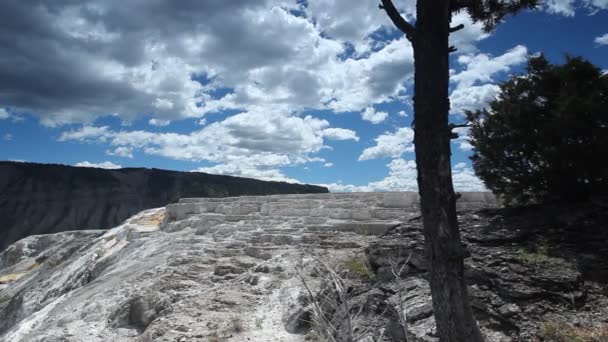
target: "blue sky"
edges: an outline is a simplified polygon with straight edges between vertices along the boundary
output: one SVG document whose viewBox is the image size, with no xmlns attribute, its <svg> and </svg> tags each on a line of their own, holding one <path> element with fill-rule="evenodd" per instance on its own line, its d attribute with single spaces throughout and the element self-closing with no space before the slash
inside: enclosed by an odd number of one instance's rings
<svg viewBox="0 0 608 342">
<path fill-rule="evenodd" d="M 327 0 L 292 1 L 286 0 L 194 1 L 143 1 L 78 4 L 68 1 L 31 1 L 5 0 L 0 7 L 0 159 L 104 167 L 144 167 L 203 172 L 328 185 L 332 191 L 416 190 L 412 121 L 411 94 L 413 74 L 413 58 L 410 44 L 394 29 L 385 14 L 377 8 L 377 1 Z M 450 38 L 459 51 L 451 55 L 451 121 L 462 122 L 462 110 L 482 107 L 497 94 L 497 83 L 523 70 L 527 56 L 542 52 L 553 62 L 561 64 L 566 54 L 581 55 L 607 71 L 608 67 L 608 0 L 581 1 L 551 0 L 536 9 L 509 18 L 488 35 L 463 12 L 454 16 L 453 25 L 463 23 L 466 27 Z M 469 164 L 470 147 L 463 128 L 460 139 L 453 142 L 453 175 L 457 190 L 481 190 L 484 186 L 475 176 Z M 404 17 L 414 21 L 415 1 L 394 1 Z"/>
</svg>

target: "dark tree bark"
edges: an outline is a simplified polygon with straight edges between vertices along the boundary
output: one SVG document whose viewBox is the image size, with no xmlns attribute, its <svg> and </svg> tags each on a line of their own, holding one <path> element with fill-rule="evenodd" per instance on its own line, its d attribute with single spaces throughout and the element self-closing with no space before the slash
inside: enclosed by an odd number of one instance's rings
<svg viewBox="0 0 608 342">
<path fill-rule="evenodd" d="M 449 106 L 448 90 L 449 84 L 449 53 L 456 51 L 456 47 L 448 45 L 449 34 L 464 28 L 462 24 L 450 28 L 451 14 L 465 9 L 474 21 L 484 23 L 484 30 L 489 31 L 506 16 L 525 8 L 535 8 L 540 0 L 417 0 L 417 19 L 415 27 L 403 18 L 390 0 L 381 0 L 380 8 L 384 9 L 394 25 L 404 33 L 413 46 L 415 63 L 414 107 L 415 136 L 414 140 L 416 155 L 418 181 L 424 229 L 426 254 L 430 265 L 430 283 L 438 335 L 441 342 L 479 342 L 483 340 L 470 306 L 464 272 L 464 255 L 455 207 L 456 197 L 452 184 L 450 142 L 452 135 L 451 129 L 457 126 L 448 124 Z"/>
<path fill-rule="evenodd" d="M 448 43 L 451 17 L 449 0 L 429 1 L 425 0 L 417 2 L 417 11 L 416 34 L 413 40 L 415 65 L 414 106 L 416 160 L 418 171 L 418 180 L 424 229 L 426 254 L 430 265 L 430 283 L 433 301 L 433 306 L 439 338 L 443 342 L 474 342 L 483 340 L 470 306 L 466 282 L 464 276 L 464 256 L 456 212 L 456 197 L 454 192 L 451 172 L 450 129 L 448 120 L 449 112 L 449 57 L 450 47 Z"/>
<path fill-rule="evenodd" d="M 414 141 L 415 147 L 419 190 L 424 229 L 426 254 L 430 265 L 430 281 L 435 319 L 440 342 L 477 342 L 483 340 L 470 306 L 464 274 L 464 256 L 456 213 L 456 197 L 454 192 L 451 173 L 450 128 L 448 124 L 449 106 L 449 52 L 453 50 L 448 44 L 451 17 L 450 0 L 418 0 L 417 5 L 417 19 L 415 28 L 401 24 L 397 25 L 394 8 L 390 0 L 382 0 L 382 5 L 396 25 L 405 33 L 413 45 L 415 64 L 414 104 L 415 136 Z"/>
</svg>

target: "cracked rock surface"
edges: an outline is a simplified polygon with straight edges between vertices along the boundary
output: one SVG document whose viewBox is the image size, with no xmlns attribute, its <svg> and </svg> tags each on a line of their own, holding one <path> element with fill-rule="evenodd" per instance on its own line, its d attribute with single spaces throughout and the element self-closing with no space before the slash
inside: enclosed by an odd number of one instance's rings
<svg viewBox="0 0 608 342">
<path fill-rule="evenodd" d="M 358 281 L 358 297 L 352 300 L 365 308 L 368 323 L 384 333 L 384 341 L 399 340 L 392 309 L 398 305 L 396 293 L 404 289 L 408 318 L 408 333 L 414 341 L 434 341 L 432 309 L 428 287 L 416 195 L 412 193 L 357 193 L 260 196 L 214 199 L 184 199 L 167 207 L 143 211 L 112 230 L 71 232 L 28 237 L 13 244 L 0 255 L 0 341 L 304 341 L 310 328 L 306 321 L 310 314 L 302 299 L 303 287 L 296 270 L 304 269 L 316 259 L 336 261 L 361 256 L 368 262 L 373 278 Z M 491 211 L 476 213 L 472 210 L 498 206 L 494 197 L 483 193 L 465 193 L 459 201 L 464 242 L 470 255 L 466 262 L 476 313 L 489 341 L 529 341 L 540 320 L 563 317 L 599 321 L 608 319 L 602 257 L 595 254 L 583 255 L 578 263 L 563 255 L 558 259 L 554 250 L 541 250 L 551 255 L 540 257 L 538 251 L 522 253 L 523 244 L 534 242 L 539 232 L 512 229 L 503 212 Z M 397 281 L 391 277 L 388 258 L 402 262 L 411 254 L 404 277 Z M 582 255 L 572 247 L 572 255 Z M 539 241 L 551 246 L 554 241 Z"/>
</svg>

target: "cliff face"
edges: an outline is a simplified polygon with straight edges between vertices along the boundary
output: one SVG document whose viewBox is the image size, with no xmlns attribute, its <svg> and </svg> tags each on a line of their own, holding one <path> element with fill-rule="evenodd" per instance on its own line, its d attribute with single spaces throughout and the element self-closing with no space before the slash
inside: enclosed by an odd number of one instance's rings
<svg viewBox="0 0 608 342">
<path fill-rule="evenodd" d="M 329 191 L 325 188 L 316 186 L 261 181 L 252 179 L 196 173 L 137 168 L 110 170 L 45 164 L 0 162 L 0 246 L 0 252 L 13 242 L 27 236 L 73 230 L 102 229 L 114 227 L 132 215 L 145 209 L 159 207 L 172 203 L 183 197 L 219 197 L 249 195 L 310 193 L 325 193 Z"/>
</svg>

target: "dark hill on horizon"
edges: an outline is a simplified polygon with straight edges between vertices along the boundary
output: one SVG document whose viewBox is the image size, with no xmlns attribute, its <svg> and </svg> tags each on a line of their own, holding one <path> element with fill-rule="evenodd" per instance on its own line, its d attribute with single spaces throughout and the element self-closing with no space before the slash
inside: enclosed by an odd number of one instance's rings
<svg viewBox="0 0 608 342">
<path fill-rule="evenodd" d="M 117 225 L 132 215 L 145 209 L 164 206 L 185 197 L 219 197 L 252 195 L 311 193 L 327 193 L 328 189 L 320 186 L 264 181 L 253 179 L 193 172 L 184 172 L 142 168 L 106 169 L 70 166 L 66 165 L 0 161 L 0 252 L 12 243 L 27 236 L 73 230 L 106 229 Z"/>
</svg>

